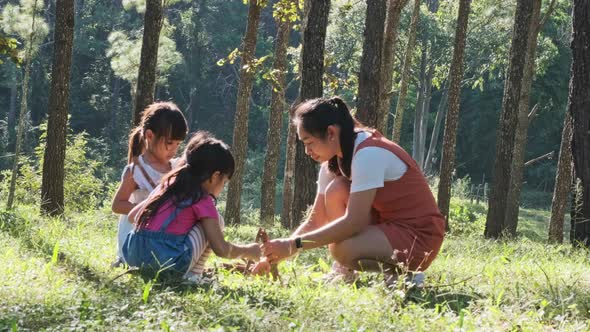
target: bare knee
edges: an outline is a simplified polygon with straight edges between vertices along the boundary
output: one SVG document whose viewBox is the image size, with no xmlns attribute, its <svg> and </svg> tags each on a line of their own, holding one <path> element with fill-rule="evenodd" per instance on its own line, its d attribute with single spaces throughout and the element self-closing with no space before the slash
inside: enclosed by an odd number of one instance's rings
<svg viewBox="0 0 590 332">
<path fill-rule="evenodd" d="M 352 269 L 356 269 L 357 264 L 355 263 L 357 259 L 354 254 L 354 252 L 350 250 L 346 244 L 346 241 L 342 241 L 342 242 L 330 244 L 329 248 L 331 255 L 336 261 L 342 265 Z"/>
<path fill-rule="evenodd" d="M 350 193 L 350 181 L 342 176 L 339 176 L 329 183 L 326 189 L 325 197 L 325 201 L 326 213 L 329 219 L 333 220 L 341 216 L 345 213 L 348 200 Z"/>
</svg>

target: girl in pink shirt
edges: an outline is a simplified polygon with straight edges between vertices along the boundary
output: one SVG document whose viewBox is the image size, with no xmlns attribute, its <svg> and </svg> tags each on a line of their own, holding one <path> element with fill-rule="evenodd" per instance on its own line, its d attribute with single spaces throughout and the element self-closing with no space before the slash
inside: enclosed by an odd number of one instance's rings
<svg viewBox="0 0 590 332">
<path fill-rule="evenodd" d="M 257 261 L 260 257 L 260 247 L 255 243 L 248 245 L 236 245 L 225 241 L 223 231 L 223 221 L 215 206 L 216 198 L 234 173 L 234 159 L 227 145 L 205 132 L 197 132 L 188 143 L 179 166 L 162 179 L 161 183 L 144 202 L 135 207 L 129 214 L 129 218 L 135 223 L 135 229 L 126 238 L 123 248 L 123 255 L 126 262 L 131 266 L 140 268 L 142 275 L 149 277 L 182 277 L 194 282 L 199 282 L 207 259 L 211 250 L 218 256 L 226 258 L 248 258 Z"/>
</svg>

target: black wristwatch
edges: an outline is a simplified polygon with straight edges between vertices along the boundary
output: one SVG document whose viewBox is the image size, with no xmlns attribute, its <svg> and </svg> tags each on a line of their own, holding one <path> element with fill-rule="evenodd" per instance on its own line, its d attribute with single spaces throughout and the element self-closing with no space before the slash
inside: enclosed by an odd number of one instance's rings
<svg viewBox="0 0 590 332">
<path fill-rule="evenodd" d="M 295 244 L 297 251 L 301 251 L 303 248 L 302 240 L 301 237 L 296 237 L 295 240 Z"/>
</svg>

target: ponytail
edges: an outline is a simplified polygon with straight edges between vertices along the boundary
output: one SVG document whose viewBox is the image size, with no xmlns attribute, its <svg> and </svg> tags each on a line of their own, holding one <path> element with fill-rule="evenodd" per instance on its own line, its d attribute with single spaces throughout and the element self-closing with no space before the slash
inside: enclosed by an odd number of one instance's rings
<svg viewBox="0 0 590 332">
<path fill-rule="evenodd" d="M 347 178 L 351 178 L 351 164 L 354 151 L 354 143 L 357 136 L 355 129 L 358 123 L 353 117 L 344 101 L 339 97 L 330 98 L 330 102 L 334 104 L 339 115 L 343 119 L 340 123 L 340 137 L 339 137 L 341 149 L 343 156 L 341 159 L 337 158 L 339 168 Z"/>
<path fill-rule="evenodd" d="M 128 145 L 128 163 L 132 162 L 134 158 L 138 157 L 142 153 L 144 148 L 143 131 L 141 126 L 139 126 L 134 128 L 131 132 L 129 136 Z"/>
<path fill-rule="evenodd" d="M 208 179 L 217 171 L 231 179 L 235 169 L 235 162 L 228 146 L 207 132 L 199 131 L 191 138 L 186 147 L 179 164 L 161 180 L 161 190 L 150 197 L 146 203 L 141 215 L 136 218 L 137 227 L 144 227 L 148 224 L 150 220 L 166 202 L 171 200 L 173 205 L 178 206 L 184 203 L 191 203 L 197 202 L 207 194 L 200 185 Z"/>
<path fill-rule="evenodd" d="M 363 126 L 354 118 L 345 102 L 339 97 L 333 97 L 331 98 L 318 98 L 306 101 L 298 106 L 295 112 L 295 121 L 300 121 L 304 129 L 311 134 L 321 138 L 325 138 L 327 134 L 327 127 L 330 125 L 337 125 L 340 129 L 340 146 L 343 156 L 341 159 L 336 156 L 329 160 L 328 165 L 330 172 L 338 176 L 343 175 L 350 179 L 351 173 L 351 164 L 354 151 L 354 144 L 357 134 L 355 129 Z"/>
</svg>

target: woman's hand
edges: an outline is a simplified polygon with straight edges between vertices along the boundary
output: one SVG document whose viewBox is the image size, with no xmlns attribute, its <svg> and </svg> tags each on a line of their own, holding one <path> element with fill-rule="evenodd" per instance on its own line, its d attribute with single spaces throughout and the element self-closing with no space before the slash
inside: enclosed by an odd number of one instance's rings
<svg viewBox="0 0 590 332">
<path fill-rule="evenodd" d="M 282 260 L 289 257 L 297 251 L 293 249 L 294 244 L 292 239 L 277 239 L 269 241 L 261 246 L 263 254 L 268 259 L 269 263 L 273 264 L 277 263 Z"/>
<path fill-rule="evenodd" d="M 270 274 L 271 266 L 266 257 L 264 257 L 251 268 L 250 270 L 253 275 L 266 275 Z"/>
</svg>

